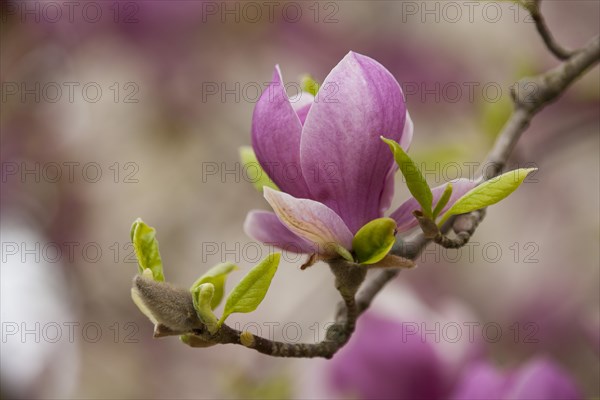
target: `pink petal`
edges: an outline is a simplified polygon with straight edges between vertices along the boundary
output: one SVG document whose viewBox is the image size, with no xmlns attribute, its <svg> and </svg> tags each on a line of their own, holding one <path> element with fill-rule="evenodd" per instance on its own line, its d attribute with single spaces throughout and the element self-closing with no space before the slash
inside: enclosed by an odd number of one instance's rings
<svg viewBox="0 0 600 400">
<path fill-rule="evenodd" d="M 302 130 L 301 121 L 287 95 L 278 65 L 276 66 L 270 86 L 265 90 L 256 104 L 253 115 L 252 126 L 252 144 L 258 160 L 267 174 L 281 190 L 302 198 L 311 196 L 309 190 L 303 177 L 300 162 L 300 141 Z M 312 96 L 303 93 L 300 98 L 297 107 L 304 108 Z M 300 102 L 304 98 L 304 103 Z"/>
<path fill-rule="evenodd" d="M 300 253 L 316 253 L 316 248 L 312 244 L 297 236 L 281 223 L 277 216 L 271 212 L 258 210 L 254 210 L 249 212 L 244 223 L 244 230 L 247 235 L 254 239 L 263 243 L 272 245 L 291 252 Z"/>
<path fill-rule="evenodd" d="M 406 119 L 405 124 L 403 130 L 402 136 L 399 142 L 400 145 L 405 152 L 408 152 L 412 141 L 414 129 L 414 125 L 412 120 L 408 111 L 406 113 Z"/>
<path fill-rule="evenodd" d="M 340 245 L 346 249 L 351 249 L 353 236 L 343 220 L 332 210 L 324 204 L 308 199 L 298 199 L 288 194 L 265 187 L 263 195 L 272 207 L 279 220 L 292 232 L 305 240 L 318 246 L 318 253 L 331 255 L 335 254 L 334 246 Z"/>
<path fill-rule="evenodd" d="M 394 162 L 386 177 L 383 190 L 380 201 L 380 211 L 381 215 L 388 210 L 391 205 L 394 196 L 395 178 L 395 174 L 398 169 L 398 165 Z M 406 120 L 400 144 L 405 151 L 408 151 L 412 140 L 414 126 L 411 118 L 408 112 L 406 114 Z"/>
<path fill-rule="evenodd" d="M 300 121 L 302 125 L 304 124 L 309 111 L 314 102 L 314 96 L 311 94 L 306 92 L 302 92 L 299 96 L 298 100 L 292 103 L 293 109 L 297 114 Z"/>
<path fill-rule="evenodd" d="M 406 116 L 406 108 L 401 88 L 393 76 L 380 64 L 371 58 L 350 52 L 331 72 L 322 85 L 309 112 L 305 122 L 300 145 L 300 157 L 304 176 L 314 199 L 321 201 L 341 216 L 351 231 L 355 232 L 366 223 L 381 216 L 380 210 L 388 173 L 394 162 L 388 147 L 379 139 L 381 135 L 405 143 L 410 141 L 403 138 Z"/>
</svg>

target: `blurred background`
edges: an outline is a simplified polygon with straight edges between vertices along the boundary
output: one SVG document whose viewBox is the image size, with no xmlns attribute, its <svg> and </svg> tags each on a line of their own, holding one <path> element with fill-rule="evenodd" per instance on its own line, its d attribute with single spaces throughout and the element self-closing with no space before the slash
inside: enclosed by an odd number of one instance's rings
<svg viewBox="0 0 600 400">
<path fill-rule="evenodd" d="M 531 376 L 552 397 L 556 383 L 587 399 L 600 397 L 599 148 L 600 73 L 597 66 L 536 117 L 512 156 L 511 167 L 535 166 L 539 168 L 513 196 L 491 209 L 469 245 L 459 251 L 430 248 L 418 261 L 418 268 L 403 273 L 380 294 L 349 345 L 331 361 L 273 359 L 234 345 L 191 350 L 174 337 L 152 340 L 152 326 L 130 299 L 131 280 L 137 270 L 129 237 L 130 224 L 138 217 L 157 229 L 167 280 L 186 287 L 211 266 L 227 259 L 243 269 L 230 277 L 230 288 L 269 251 L 243 234 L 242 224 L 248 210 L 268 207 L 238 162 L 238 147 L 249 144 L 253 106 L 278 63 L 293 96 L 302 74 L 308 73 L 320 82 L 350 49 L 382 62 L 402 85 L 416 130 L 410 154 L 421 163 L 432 186 L 459 177 L 473 177 L 511 110 L 509 89 L 520 77 L 544 71 L 558 64 L 545 48 L 526 12 L 511 2 L 361 1 L 230 2 L 174 1 L 2 1 L 0 54 L 1 106 L 1 384 L 2 398 L 67 398 L 90 399 L 133 398 L 446 398 L 469 392 L 474 369 L 485 365 L 483 376 Z M 302 257 L 287 253 L 264 303 L 253 314 L 231 316 L 232 325 L 280 340 L 321 340 L 338 299 L 329 270 L 322 264 L 300 272 Z M 578 48 L 599 32 L 600 1 L 546 1 L 541 8 L 556 39 L 567 48 Z M 396 206 L 409 194 L 397 175 Z"/>
</svg>

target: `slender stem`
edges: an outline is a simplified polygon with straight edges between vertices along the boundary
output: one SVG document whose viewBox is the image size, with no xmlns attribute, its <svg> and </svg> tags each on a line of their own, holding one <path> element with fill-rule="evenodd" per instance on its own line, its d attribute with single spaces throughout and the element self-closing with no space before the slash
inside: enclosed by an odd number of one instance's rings
<svg viewBox="0 0 600 400">
<path fill-rule="evenodd" d="M 336 351 L 344 345 L 347 341 L 340 341 L 335 337 L 329 338 L 317 343 L 292 343 L 276 341 L 258 336 L 252 335 L 250 340 L 250 344 L 241 342 L 242 332 L 236 330 L 224 325 L 219 332 L 218 336 L 213 338 L 216 343 L 225 344 L 240 344 L 264 354 L 277 357 L 312 358 L 317 357 L 326 358 L 330 358 L 334 355 Z"/>
<path fill-rule="evenodd" d="M 547 48 L 560 60 L 566 60 L 574 53 L 565 49 L 557 43 L 549 29 L 540 10 L 540 6 L 541 0 L 534 0 L 524 6 L 530 11 L 530 14 L 536 26 L 538 32 L 542 38 Z"/>
<path fill-rule="evenodd" d="M 557 67 L 543 74 L 533 78 L 525 78 L 520 80 L 512 92 L 515 108 L 514 112 L 503 128 L 487 158 L 485 166 L 483 180 L 487 180 L 501 172 L 508 160 L 521 135 L 527 128 L 532 118 L 545 106 L 555 100 L 579 77 L 587 70 L 598 62 L 600 58 L 600 36 L 596 36 L 583 48 Z"/>
</svg>

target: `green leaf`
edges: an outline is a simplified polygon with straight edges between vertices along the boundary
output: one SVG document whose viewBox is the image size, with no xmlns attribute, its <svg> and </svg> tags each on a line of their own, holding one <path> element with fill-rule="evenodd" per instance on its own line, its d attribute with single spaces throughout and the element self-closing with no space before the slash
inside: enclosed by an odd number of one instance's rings
<svg viewBox="0 0 600 400">
<path fill-rule="evenodd" d="M 244 175 L 255 187 L 260 193 L 265 186 L 269 187 L 275 190 L 279 190 L 276 184 L 275 184 L 261 166 L 256 157 L 254 150 L 249 146 L 243 146 L 239 148 L 240 159 L 244 170 Z"/>
<path fill-rule="evenodd" d="M 438 202 L 433 211 L 433 215 L 432 218 L 434 221 L 448 202 L 451 196 L 452 192 L 452 184 L 448 183 Z"/>
<path fill-rule="evenodd" d="M 524 168 L 508 172 L 487 181 L 479 185 L 472 189 L 455 202 L 455 203 L 443 216 L 437 225 L 441 226 L 447 219 L 453 215 L 464 214 L 476 210 L 487 207 L 504 199 L 519 187 L 529 173 L 537 169 L 535 168 Z"/>
<path fill-rule="evenodd" d="M 193 288 L 192 293 L 193 304 L 199 319 L 206 325 L 210 333 L 215 333 L 218 327 L 216 316 L 213 314 L 211 305 L 213 297 L 215 293 L 215 286 L 211 283 L 203 283 Z"/>
<path fill-rule="evenodd" d="M 348 261 L 353 262 L 354 262 L 354 259 L 351 253 L 346 249 L 340 245 L 338 244 L 334 244 L 336 253 Z"/>
<path fill-rule="evenodd" d="M 156 239 L 156 233 L 155 229 L 147 225 L 139 218 L 133 222 L 130 233 L 131 239 L 138 262 L 139 270 L 140 274 L 144 274 L 144 270 L 150 270 L 152 274 L 152 278 L 157 281 L 164 281 L 163 267 L 158 245 L 158 241 Z"/>
<path fill-rule="evenodd" d="M 190 289 L 192 292 L 199 286 L 205 283 L 211 283 L 214 287 L 214 295 L 212 298 L 211 306 L 213 310 L 219 305 L 223 297 L 227 275 L 233 271 L 238 269 L 238 267 L 232 263 L 222 263 L 213 267 L 209 270 L 206 273 L 196 280 Z"/>
<path fill-rule="evenodd" d="M 225 306 L 224 312 L 219 322 L 219 327 L 231 313 L 247 313 L 255 310 L 265 297 L 280 261 L 280 253 L 275 253 L 269 255 L 259 264 L 250 270 L 246 276 L 241 280 L 228 296 Z"/>
<path fill-rule="evenodd" d="M 301 82 L 301 87 L 303 91 L 311 94 L 314 96 L 316 96 L 320 87 L 319 83 L 316 82 L 311 76 L 307 74 L 302 77 Z"/>
<path fill-rule="evenodd" d="M 187 334 L 185 335 L 181 335 L 180 338 L 181 342 L 191 347 L 198 348 L 204 348 L 213 346 L 217 344 L 217 342 L 209 341 L 204 340 L 202 337 L 191 334 Z"/>
<path fill-rule="evenodd" d="M 359 263 L 364 264 L 374 264 L 382 260 L 390 251 L 395 241 L 396 223 L 392 218 L 380 218 L 371 221 L 363 226 L 356 234 L 353 239 L 352 247 L 357 257 Z"/>
<path fill-rule="evenodd" d="M 389 146 L 402 173 L 406 180 L 406 184 L 413 197 L 416 199 L 421 206 L 424 215 L 430 218 L 432 217 L 432 202 L 433 198 L 431 190 L 417 165 L 404 151 L 399 144 L 394 141 L 381 136 L 381 139 Z"/>
</svg>

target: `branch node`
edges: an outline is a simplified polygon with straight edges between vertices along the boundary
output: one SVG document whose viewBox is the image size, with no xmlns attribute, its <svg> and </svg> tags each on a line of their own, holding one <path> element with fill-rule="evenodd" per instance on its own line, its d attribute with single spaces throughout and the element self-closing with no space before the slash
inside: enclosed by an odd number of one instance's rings
<svg viewBox="0 0 600 400">
<path fill-rule="evenodd" d="M 413 211 L 413 215 L 417 220 L 421 228 L 426 239 L 432 239 L 436 237 L 436 236 L 440 234 L 439 228 L 435 222 L 430 218 L 425 216 L 422 211 L 418 210 Z"/>
<path fill-rule="evenodd" d="M 250 347 L 248 348 L 254 347 L 255 342 L 254 335 L 251 333 L 247 331 L 243 331 L 240 335 L 240 343 L 246 347 Z"/>
</svg>

